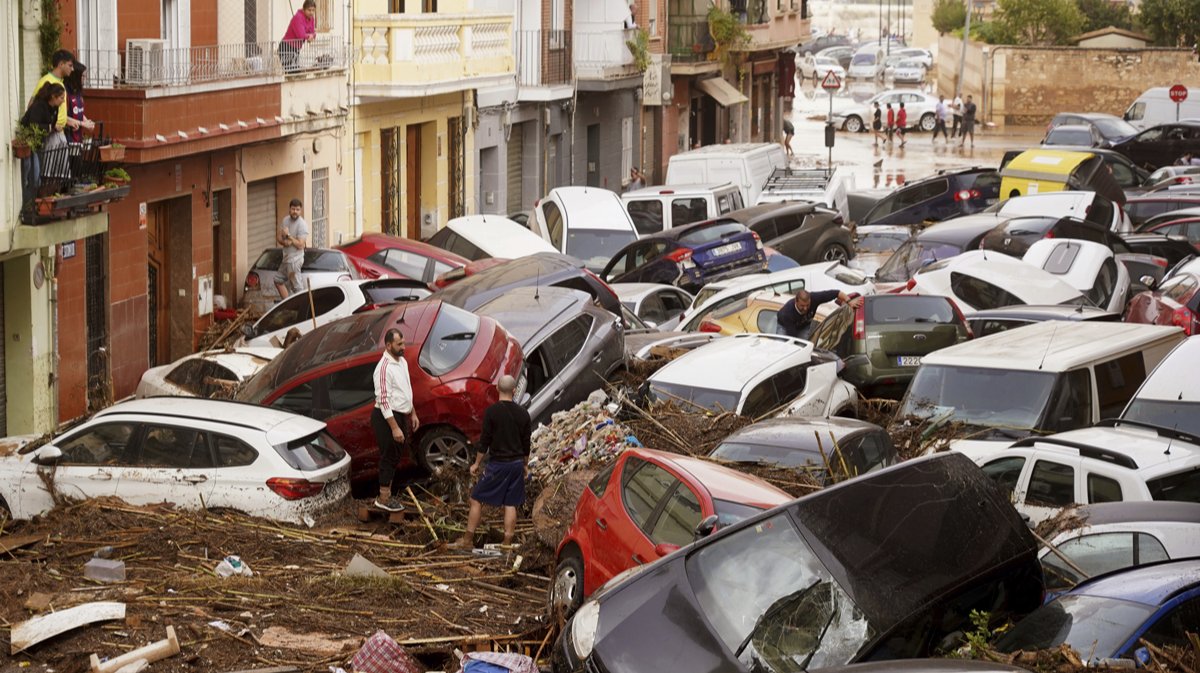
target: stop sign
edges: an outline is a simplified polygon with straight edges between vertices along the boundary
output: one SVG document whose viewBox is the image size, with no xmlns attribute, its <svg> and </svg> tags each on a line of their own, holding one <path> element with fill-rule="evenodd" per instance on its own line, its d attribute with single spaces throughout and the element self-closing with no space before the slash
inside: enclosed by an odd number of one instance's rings
<svg viewBox="0 0 1200 673">
<path fill-rule="evenodd" d="M 1180 84 L 1177 84 L 1169 88 L 1169 96 L 1172 101 L 1178 104 L 1184 102 L 1188 96 L 1188 89 L 1184 86 Z"/>
</svg>

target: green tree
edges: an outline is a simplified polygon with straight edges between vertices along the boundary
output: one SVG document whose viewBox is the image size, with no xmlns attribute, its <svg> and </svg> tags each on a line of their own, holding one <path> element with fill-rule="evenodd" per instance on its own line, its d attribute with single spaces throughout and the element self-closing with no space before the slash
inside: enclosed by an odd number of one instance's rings
<svg viewBox="0 0 1200 673">
<path fill-rule="evenodd" d="M 1086 19 L 1073 0 L 999 0 L 996 20 L 1004 35 L 1011 43 L 1025 45 L 1059 45 L 1066 44 L 1069 38 L 1079 34 Z"/>
<path fill-rule="evenodd" d="M 1082 29 L 1083 33 L 1106 28 L 1110 26 L 1127 30 L 1132 29 L 1134 25 L 1132 13 L 1128 5 L 1124 3 L 1115 3 L 1110 0 L 1076 0 L 1077 5 L 1085 18 L 1085 23 Z"/>
<path fill-rule="evenodd" d="M 964 26 L 966 15 L 966 6 L 962 0 L 935 0 L 931 16 L 933 26 L 940 36 L 949 33 Z"/>
<path fill-rule="evenodd" d="M 1139 25 L 1154 41 L 1156 45 L 1172 47 L 1194 45 L 1200 38 L 1200 3 L 1195 0 L 1142 0 L 1139 12 L 1136 18 Z"/>
</svg>

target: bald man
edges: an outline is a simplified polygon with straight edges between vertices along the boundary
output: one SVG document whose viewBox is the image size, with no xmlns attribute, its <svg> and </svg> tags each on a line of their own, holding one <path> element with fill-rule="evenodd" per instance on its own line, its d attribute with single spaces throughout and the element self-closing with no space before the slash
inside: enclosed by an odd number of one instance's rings
<svg viewBox="0 0 1200 673">
<path fill-rule="evenodd" d="M 517 516 L 517 508 L 525 501 L 525 480 L 531 444 L 531 420 L 527 411 L 512 400 L 517 383 L 513 376 L 505 375 L 500 378 L 497 385 L 499 400 L 485 410 L 481 436 L 475 461 L 470 467 L 471 476 L 476 476 L 483 465 L 483 475 L 472 490 L 467 529 L 462 539 L 452 545 L 457 548 L 472 549 L 474 544 L 474 534 L 481 520 L 483 504 L 503 508 L 504 524 L 504 544 L 512 544 Z"/>
<path fill-rule="evenodd" d="M 819 305 L 827 302 L 836 300 L 839 305 L 847 303 L 856 308 L 862 304 L 863 299 L 859 296 L 852 297 L 843 292 L 834 290 L 811 292 L 800 290 L 795 295 L 794 300 L 788 303 L 777 311 L 777 323 L 780 331 L 789 336 L 805 339 L 809 339 L 814 328 L 813 318 Z"/>
</svg>

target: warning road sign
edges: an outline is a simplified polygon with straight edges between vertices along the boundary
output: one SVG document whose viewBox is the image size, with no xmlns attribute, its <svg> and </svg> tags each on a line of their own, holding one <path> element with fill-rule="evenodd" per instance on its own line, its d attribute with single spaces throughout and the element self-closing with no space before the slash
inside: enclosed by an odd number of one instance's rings
<svg viewBox="0 0 1200 673">
<path fill-rule="evenodd" d="M 841 88 L 841 81 L 834 71 L 830 70 L 822 80 L 820 85 L 823 89 L 830 90 L 837 90 Z"/>
</svg>

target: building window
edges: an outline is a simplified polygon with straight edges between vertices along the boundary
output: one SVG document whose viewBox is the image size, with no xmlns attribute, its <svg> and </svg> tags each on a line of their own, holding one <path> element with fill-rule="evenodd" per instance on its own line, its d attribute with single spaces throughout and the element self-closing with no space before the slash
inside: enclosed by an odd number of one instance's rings
<svg viewBox="0 0 1200 673">
<path fill-rule="evenodd" d="M 551 0 L 550 5 L 550 26 L 549 49 L 561 49 L 565 47 L 565 17 L 566 13 L 565 6 L 565 0 Z"/>
<path fill-rule="evenodd" d="M 647 18 L 649 34 L 651 36 L 657 36 L 658 34 L 657 26 L 658 22 L 659 5 L 659 0 L 649 0 L 648 13 L 648 18 Z"/>
<path fill-rule="evenodd" d="M 312 247 L 325 248 L 328 244 L 328 189 L 329 185 L 327 168 L 313 169 L 311 178 L 312 186 L 311 207 Z"/>
</svg>

